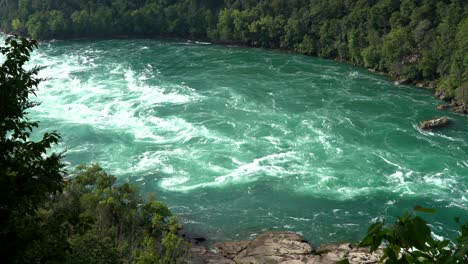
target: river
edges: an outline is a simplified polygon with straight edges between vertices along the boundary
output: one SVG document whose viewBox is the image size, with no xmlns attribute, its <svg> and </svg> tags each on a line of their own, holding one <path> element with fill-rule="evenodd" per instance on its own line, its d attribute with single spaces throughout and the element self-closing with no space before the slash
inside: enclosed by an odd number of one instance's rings
<svg viewBox="0 0 468 264">
<path fill-rule="evenodd" d="M 408 86 L 395 86 L 390 79 L 353 66 L 317 58 L 258 49 L 221 46 L 195 42 L 170 40 L 81 40 L 44 43 L 32 56 L 31 65 L 47 66 L 39 75 L 49 79 L 41 84 L 38 99 L 43 103 L 31 111 L 31 118 L 42 122 L 34 136 L 56 129 L 63 137 L 56 151 L 66 150 L 65 162 L 70 169 L 81 163 L 98 163 L 122 182 L 133 182 L 145 194 L 153 194 L 169 206 L 187 230 L 207 237 L 210 241 L 248 238 L 266 230 L 291 230 L 299 233 L 316 245 L 327 242 L 356 241 L 362 238 L 370 222 L 383 218 L 391 222 L 406 210 L 418 205 L 437 209 L 437 214 L 422 216 L 430 222 L 436 235 L 453 238 L 457 235 L 454 217 L 468 218 L 468 126 L 467 117 L 434 110 L 438 102 L 429 91 Z M 418 128 L 419 121 L 447 114 L 454 123 L 450 128 L 426 133 Z"/>
</svg>

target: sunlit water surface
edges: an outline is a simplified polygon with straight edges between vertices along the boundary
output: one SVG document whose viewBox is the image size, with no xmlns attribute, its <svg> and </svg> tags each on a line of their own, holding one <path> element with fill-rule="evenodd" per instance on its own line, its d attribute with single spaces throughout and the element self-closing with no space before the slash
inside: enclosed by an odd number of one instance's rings
<svg viewBox="0 0 468 264">
<path fill-rule="evenodd" d="M 291 230 L 302 234 L 313 243 L 360 240 L 371 222 L 383 217 L 391 221 L 415 204 L 437 209 L 438 214 L 425 216 L 432 224 L 437 235 L 455 238 L 457 226 L 452 219 L 457 216 L 468 219 L 468 117 L 437 111 L 435 107 L 439 102 L 431 97 L 431 92 L 407 86 L 395 86 L 389 79 L 352 66 L 315 58 L 262 50 L 219 46 L 193 42 L 145 40 L 109 40 L 104 41 L 60 41 L 42 44 L 33 56 L 32 65 L 46 66 L 40 75 L 51 79 L 42 83 L 38 97 L 43 103 L 31 112 L 33 119 L 41 120 L 40 133 L 56 129 L 64 138 L 57 150 L 66 150 L 66 161 L 70 168 L 81 163 L 96 162 L 123 181 L 136 183 L 144 193 L 151 193 L 169 205 L 188 231 L 200 234 L 212 240 L 243 239 L 267 230 Z M 454 122 L 450 128 L 432 132 L 423 132 L 417 127 L 420 120 L 447 114 Z"/>
</svg>

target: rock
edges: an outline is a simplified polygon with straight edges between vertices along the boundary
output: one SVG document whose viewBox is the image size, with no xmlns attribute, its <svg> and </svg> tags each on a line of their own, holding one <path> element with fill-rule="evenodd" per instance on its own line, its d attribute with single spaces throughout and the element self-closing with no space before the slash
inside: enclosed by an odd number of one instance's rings
<svg viewBox="0 0 468 264">
<path fill-rule="evenodd" d="M 395 81 L 394 84 L 397 85 L 404 85 L 409 84 L 412 82 L 408 79 L 399 79 Z"/>
<path fill-rule="evenodd" d="M 442 117 L 434 119 L 421 122 L 420 128 L 423 130 L 428 130 L 438 128 L 446 127 L 450 122 L 451 121 L 447 118 L 449 117 Z"/>
<path fill-rule="evenodd" d="M 450 102 L 453 98 L 452 96 L 448 96 L 444 91 L 438 90 L 435 93 L 435 97 L 439 98 L 438 99 Z"/>
<path fill-rule="evenodd" d="M 246 255 L 258 255 L 262 254 L 269 255 L 296 254 L 307 254 L 312 252 L 312 247 L 308 244 L 306 240 L 299 235 L 291 232 L 267 232 L 267 233 L 260 235 L 251 242 L 246 251 Z"/>
<path fill-rule="evenodd" d="M 426 83 L 421 81 L 420 81 L 416 83 L 416 86 L 420 88 L 425 88 L 426 87 Z"/>
<path fill-rule="evenodd" d="M 458 101 L 454 99 L 452 99 L 450 103 L 451 108 L 452 107 L 456 107 L 460 105 Z"/>
<path fill-rule="evenodd" d="M 435 83 L 433 82 L 421 81 L 417 81 L 415 85 L 420 88 L 426 89 L 430 90 L 435 89 Z"/>
<path fill-rule="evenodd" d="M 213 251 L 207 248 L 208 247 L 192 245 L 189 255 L 185 262 L 185 263 L 190 264 L 235 264 L 235 263 L 232 259 L 226 258 L 216 252 Z"/>
<path fill-rule="evenodd" d="M 460 106 L 454 107 L 453 111 L 456 113 L 461 114 L 468 114 L 468 108 L 466 106 L 462 105 Z"/>
<path fill-rule="evenodd" d="M 233 260 L 242 263 L 305 263 L 306 258 L 312 251 L 312 247 L 308 244 L 306 240 L 299 235 L 291 232 L 268 232 L 259 236 L 249 243 L 235 243 L 231 242 L 219 243 L 216 245 L 220 251 L 226 252 L 227 248 L 232 250 L 227 255 L 233 256 Z M 238 251 L 238 254 L 232 255 L 233 251 Z M 239 252 L 238 250 L 243 247 L 245 248 Z"/>
<path fill-rule="evenodd" d="M 419 55 L 413 54 L 415 55 L 409 55 L 402 58 L 401 63 L 402 64 L 413 64 L 418 62 L 420 57 L 420 55 Z"/>
<path fill-rule="evenodd" d="M 317 252 L 327 252 L 321 255 L 322 258 L 321 261 L 316 263 L 334 263 L 345 258 L 352 264 L 365 263 L 369 264 L 378 263 L 380 258 L 383 254 L 383 250 L 379 249 L 374 253 L 370 253 L 370 248 L 364 248 L 348 243 L 341 244 L 329 244 L 323 245 L 317 248 Z"/>
<path fill-rule="evenodd" d="M 290 232 L 268 232 L 258 236 L 253 241 L 242 241 L 220 242 L 214 244 L 212 250 L 199 246 L 195 246 L 191 251 L 192 258 L 186 263 L 196 264 L 201 263 L 241 263 L 264 264 L 331 264 L 341 260 L 346 259 L 352 264 L 363 263 L 377 263 L 382 254 L 381 249 L 371 254 L 369 248 L 360 248 L 349 243 L 339 244 L 328 244 L 320 247 L 314 251 L 312 247 L 304 238 L 297 234 Z"/>
<path fill-rule="evenodd" d="M 384 72 L 376 70 L 377 69 L 372 68 L 368 68 L 367 70 L 373 73 L 377 73 L 376 74 L 388 76 L 388 74 Z"/>
<path fill-rule="evenodd" d="M 249 246 L 251 242 L 249 241 L 228 241 L 226 242 L 219 242 L 214 244 L 213 246 L 217 251 L 219 253 L 228 258 L 234 259 L 232 258 L 234 258 Z"/>
<path fill-rule="evenodd" d="M 186 241 L 192 244 L 193 244 L 197 245 L 206 241 L 206 237 L 205 239 L 203 236 L 193 233 L 189 233 L 185 232 L 182 228 L 178 230 L 178 234 L 184 238 L 185 238 Z"/>
<path fill-rule="evenodd" d="M 447 104 L 441 104 L 443 105 L 439 105 L 435 108 L 437 109 L 440 110 L 445 110 L 451 107 L 451 105 Z"/>
</svg>

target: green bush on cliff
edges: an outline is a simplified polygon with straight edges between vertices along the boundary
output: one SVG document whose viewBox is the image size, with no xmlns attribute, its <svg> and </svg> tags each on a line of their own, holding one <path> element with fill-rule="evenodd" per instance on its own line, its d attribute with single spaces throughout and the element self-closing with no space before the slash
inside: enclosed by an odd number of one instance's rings
<svg viewBox="0 0 468 264">
<path fill-rule="evenodd" d="M 180 226 L 167 207 L 152 198 L 146 201 L 140 197 L 135 187 L 127 183 L 120 185 L 115 184 L 116 178 L 106 173 L 97 165 L 87 166 L 79 166 L 72 177 L 65 182 L 65 187 L 62 193 L 52 196 L 39 211 L 43 235 L 39 243 L 47 245 L 48 251 L 59 251 L 64 253 L 63 260 L 67 263 L 180 263 L 187 252 L 187 244 L 177 233 Z M 38 260 L 38 253 L 34 247 L 30 255 Z M 48 254 L 42 257 L 47 258 Z"/>
<path fill-rule="evenodd" d="M 426 221 L 412 213 L 407 212 L 389 227 L 385 226 L 384 222 L 379 221 L 371 225 L 366 236 L 359 245 L 362 246 L 370 246 L 372 252 L 376 250 L 383 244 L 383 255 L 381 259 L 381 263 L 425 263 L 429 264 L 438 263 L 450 264 L 463 263 L 468 263 L 468 221 L 461 225 L 459 219 L 455 219 L 460 225 L 461 233 L 454 244 L 449 240 L 438 240 L 433 238 L 431 231 Z M 417 206 L 414 210 L 429 213 L 435 210 L 423 208 Z"/>
<path fill-rule="evenodd" d="M 0 252 L 3 263 L 181 263 L 186 254 L 188 245 L 177 233 L 180 225 L 165 205 L 153 199 L 144 199 L 139 195 L 135 186 L 127 183 L 117 185 L 115 177 L 106 173 L 97 165 L 78 167 L 75 172 L 64 181 L 63 177 L 66 173 L 61 162 L 62 156 L 51 152 L 51 146 L 59 141 L 58 133 L 46 133 L 40 141 L 35 142 L 30 139 L 31 132 L 39 124 L 28 119 L 27 110 L 38 105 L 28 97 L 34 94 L 41 79 L 35 77 L 40 68 L 24 69 L 31 52 L 36 46 L 38 42 L 24 38 L 8 37 L 4 46 L 0 46 L 1 57 L 0 77 Z"/>
</svg>

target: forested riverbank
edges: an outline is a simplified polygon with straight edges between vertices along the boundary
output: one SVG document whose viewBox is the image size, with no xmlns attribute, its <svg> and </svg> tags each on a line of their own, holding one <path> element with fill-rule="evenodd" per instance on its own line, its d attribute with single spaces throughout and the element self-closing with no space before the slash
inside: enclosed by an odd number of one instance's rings
<svg viewBox="0 0 468 264">
<path fill-rule="evenodd" d="M 364 1 L 286 0 L 265 1 L 257 0 L 198 1 L 192 0 L 164 1 L 160 0 L 142 1 L 113 0 L 103 1 L 48 1 L 0 0 L 1 28 L 7 32 L 16 32 L 40 39 L 98 37 L 157 37 L 166 36 L 205 40 L 222 43 L 235 43 L 258 47 L 286 49 L 301 53 L 344 61 L 376 71 L 384 72 L 406 83 L 418 83 L 424 86 L 437 87 L 437 96 L 449 101 L 455 97 L 460 104 L 468 100 L 468 5 L 466 1 L 458 0 L 435 1 L 389 0 Z"/>
<path fill-rule="evenodd" d="M 464 263 L 467 259 L 468 226 L 459 224 L 466 214 L 466 118 L 451 114 L 456 123 L 450 130 L 441 133 L 419 130 L 415 120 L 435 114 L 424 91 L 407 91 L 349 65 L 295 55 L 270 54 L 263 50 L 231 49 L 213 45 L 147 40 L 60 42 L 46 44 L 33 55 L 32 65 L 46 66 L 44 76 L 35 68 L 23 70 L 36 43 L 17 39 L 4 47 L 0 75 L 1 100 L 0 122 L 1 254 L 8 263 L 52 262 L 67 263 L 181 263 L 190 258 L 187 241 L 182 237 L 179 223 L 219 240 L 252 237 L 263 230 L 294 230 L 321 243 L 330 241 L 359 240 L 368 224 L 374 222 L 362 244 L 376 248 L 384 240 L 389 264 L 398 257 L 415 262 L 413 246 L 419 258 L 432 262 L 443 259 L 448 263 Z M 391 75 L 403 82 L 437 87 L 440 98 L 464 100 L 467 77 L 467 4 L 463 1 L 179 1 L 10 1 L 0 0 L 1 29 L 41 39 L 175 37 L 292 51 L 347 62 Z M 268 246 L 282 255 L 267 258 L 322 259 L 331 252 L 311 249 L 302 237 L 293 234 L 292 245 L 305 247 L 298 255 L 281 253 L 267 232 L 252 241 L 218 243 L 218 247 L 229 261 L 262 261 Z M 394 217 L 416 204 L 437 208 L 439 214 L 428 217 L 432 225 L 407 214 L 388 230 L 379 219 Z M 96 165 L 64 171 L 65 162 L 69 164 L 100 162 L 118 176 L 111 176 Z M 43 106 L 27 98 L 36 91 Z M 334 259 L 349 257 L 352 247 L 346 246 L 346 252 Z M 450 237 L 453 241 L 433 239 L 434 234 Z M 64 144 L 59 143 L 60 135 L 50 130 L 60 130 Z M 158 200 L 143 195 L 158 194 Z M 194 247 L 206 253 L 209 249 Z M 417 207 L 422 212 L 433 210 Z"/>
</svg>

